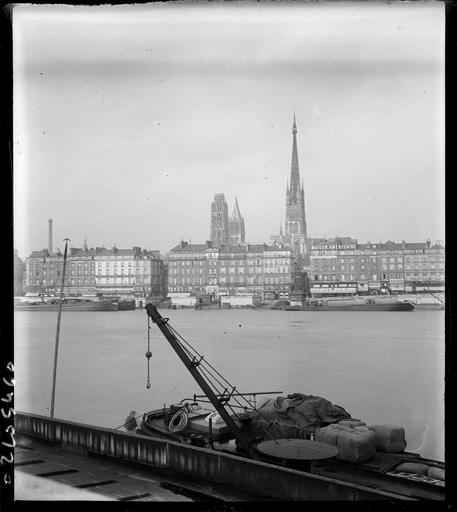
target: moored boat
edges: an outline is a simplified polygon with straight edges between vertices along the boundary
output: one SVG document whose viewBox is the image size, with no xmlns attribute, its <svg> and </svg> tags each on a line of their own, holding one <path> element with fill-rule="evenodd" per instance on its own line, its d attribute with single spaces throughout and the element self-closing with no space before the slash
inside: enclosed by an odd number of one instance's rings
<svg viewBox="0 0 457 512">
<path fill-rule="evenodd" d="M 412 294 L 402 295 L 397 298 L 403 302 L 409 302 L 413 304 L 417 310 L 445 310 L 445 296 L 443 293 L 437 294 L 429 292 L 428 293 Z"/>
<path fill-rule="evenodd" d="M 136 305 L 135 300 L 121 300 L 117 302 L 118 306 L 118 311 L 134 310 L 136 309 Z"/>
<path fill-rule="evenodd" d="M 119 309 L 118 304 L 119 303 L 107 300 L 105 301 L 94 301 L 94 311 L 118 311 Z"/>
<path fill-rule="evenodd" d="M 429 300 L 419 297 L 414 297 L 410 298 L 406 298 L 398 299 L 404 302 L 409 302 L 414 305 L 416 310 L 445 310 L 445 305 L 444 300 L 432 300 L 434 299 Z"/>
<path fill-rule="evenodd" d="M 360 485 L 405 496 L 422 499 L 443 500 L 445 491 L 444 462 L 423 458 L 419 454 L 405 451 L 406 441 L 394 451 L 386 451 L 377 447 L 368 455 L 358 460 L 359 453 L 367 449 L 362 445 L 356 446 L 348 458 L 348 447 L 355 436 L 350 434 L 348 440 L 342 439 L 339 445 L 327 440 L 320 442 L 328 425 L 345 432 L 357 431 L 362 436 L 363 429 L 375 439 L 374 427 L 343 427 L 344 423 L 365 424 L 353 418 L 342 409 L 331 404 L 329 409 L 328 401 L 319 397 L 305 397 L 320 400 L 319 411 L 327 410 L 327 421 L 322 420 L 320 426 L 315 424 L 311 427 L 304 421 L 296 423 L 290 421 L 291 417 L 297 418 L 297 411 L 287 405 L 275 418 L 271 416 L 266 424 L 269 431 L 268 436 L 252 425 L 253 416 L 252 412 L 232 416 L 239 426 L 246 431 L 256 428 L 256 439 L 254 446 L 258 454 L 257 460 L 329 478 L 331 482 L 344 482 L 354 485 Z M 160 439 L 169 439 L 191 445 L 249 458 L 240 448 L 236 436 L 214 410 L 207 407 L 205 402 L 201 405 L 195 400 L 188 399 L 144 414 L 136 433 Z M 317 452 L 327 445 L 333 449 L 331 456 L 320 459 L 318 455 L 313 455 L 311 460 L 302 460 L 284 456 L 269 456 L 263 452 L 265 445 L 271 442 L 281 450 L 281 443 L 285 443 L 284 432 L 288 432 L 287 444 L 306 443 Z M 266 417 L 261 405 L 253 414 L 263 421 Z M 288 396 L 294 399 L 304 395 L 294 394 Z"/>
<path fill-rule="evenodd" d="M 74 312 L 83 311 L 118 311 L 118 306 L 116 302 L 100 300 L 99 301 L 89 300 L 73 300 L 71 299 L 62 301 L 62 311 Z M 13 308 L 17 311 L 59 311 L 59 300 L 53 300 L 48 302 L 24 302 L 15 304 Z"/>
<path fill-rule="evenodd" d="M 445 310 L 445 306 L 444 304 L 436 303 L 417 303 L 415 304 L 414 305 L 416 310 Z"/>
<path fill-rule="evenodd" d="M 275 308 L 288 311 L 404 311 L 414 311 L 415 305 L 410 302 L 390 299 L 369 297 L 367 298 L 357 297 L 346 299 L 329 298 L 315 299 L 309 299 L 301 305 L 292 305 L 282 304 Z"/>
</svg>

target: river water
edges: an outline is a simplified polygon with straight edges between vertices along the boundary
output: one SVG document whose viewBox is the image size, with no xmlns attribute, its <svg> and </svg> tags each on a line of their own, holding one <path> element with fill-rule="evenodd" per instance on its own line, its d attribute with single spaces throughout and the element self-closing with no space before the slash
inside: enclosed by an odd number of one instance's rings
<svg viewBox="0 0 457 512">
<path fill-rule="evenodd" d="M 241 392 L 266 391 L 282 391 L 284 395 L 296 392 L 321 396 L 343 407 L 353 416 L 371 424 L 401 424 L 406 430 L 408 450 L 417 451 L 426 457 L 444 460 L 444 311 L 384 312 L 306 312 L 259 310 L 222 310 L 198 311 L 190 310 L 161 310 L 162 315 L 170 318 L 170 324 L 227 379 Z M 151 389 L 146 389 L 147 367 L 147 316 L 144 310 L 116 312 L 69 312 L 62 314 L 58 360 L 54 417 L 111 428 L 120 427 L 130 410 L 138 411 L 136 415 L 202 392 L 157 327 L 152 324 L 150 334 L 151 353 Z M 15 408 L 20 411 L 48 415 L 50 408 L 57 312 L 20 312 L 15 313 Z"/>
</svg>

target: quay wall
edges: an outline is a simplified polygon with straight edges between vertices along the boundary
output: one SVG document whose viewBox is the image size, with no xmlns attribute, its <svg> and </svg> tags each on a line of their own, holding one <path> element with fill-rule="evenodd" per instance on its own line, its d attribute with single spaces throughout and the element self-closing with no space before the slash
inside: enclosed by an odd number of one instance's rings
<svg viewBox="0 0 457 512">
<path fill-rule="evenodd" d="M 17 412 L 15 419 L 15 426 L 17 433 L 59 445 L 66 445 L 102 455 L 112 457 L 118 460 L 144 464 L 157 469 L 163 469 L 246 490 L 259 496 L 271 497 L 283 500 L 352 500 L 407 499 L 399 495 L 352 484 L 348 484 L 324 477 L 220 452 L 162 439 L 68 421 L 25 413 Z"/>
</svg>

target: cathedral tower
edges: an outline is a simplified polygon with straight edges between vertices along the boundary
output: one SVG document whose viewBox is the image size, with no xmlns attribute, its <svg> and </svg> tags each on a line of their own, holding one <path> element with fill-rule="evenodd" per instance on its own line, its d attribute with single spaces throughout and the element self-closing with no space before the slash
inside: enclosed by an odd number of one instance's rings
<svg viewBox="0 0 457 512">
<path fill-rule="evenodd" d="M 300 177 L 298 160 L 297 141 L 297 129 L 294 114 L 294 119 L 292 131 L 293 137 L 290 182 L 287 187 L 286 196 L 286 212 L 285 235 L 285 240 L 288 245 L 293 248 L 296 255 L 302 255 L 307 254 L 307 230 L 305 214 L 305 209 L 304 190 L 303 183 L 300 183 Z"/>
<path fill-rule="evenodd" d="M 229 220 L 229 231 L 230 245 L 239 245 L 245 242 L 245 225 L 243 217 L 241 215 L 238 204 L 237 198 L 236 197 L 233 212 Z"/>
<path fill-rule="evenodd" d="M 227 204 L 225 200 L 224 194 L 215 194 L 213 202 L 211 204 L 211 216 L 210 239 L 213 243 L 214 247 L 229 246 L 229 231 L 228 208 Z"/>
</svg>

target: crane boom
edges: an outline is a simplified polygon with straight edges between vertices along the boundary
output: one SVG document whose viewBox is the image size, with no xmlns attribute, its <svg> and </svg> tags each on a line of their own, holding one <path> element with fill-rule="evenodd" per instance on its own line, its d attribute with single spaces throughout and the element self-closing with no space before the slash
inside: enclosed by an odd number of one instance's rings
<svg viewBox="0 0 457 512">
<path fill-rule="evenodd" d="M 224 405 L 230 398 L 232 394 L 238 394 L 234 388 L 226 394 L 216 395 L 205 378 L 198 369 L 201 360 L 191 359 L 178 341 L 176 337 L 170 329 L 168 325 L 168 319 L 161 316 L 156 307 L 152 304 L 148 303 L 145 307 L 147 314 L 158 327 L 193 377 L 213 406 L 220 415 L 243 449 L 249 456 L 257 459 L 259 456 L 253 447 L 253 440 L 248 434 L 239 427 L 227 410 Z"/>
</svg>

